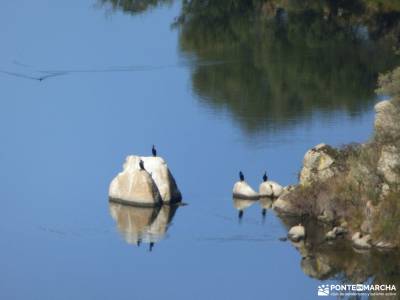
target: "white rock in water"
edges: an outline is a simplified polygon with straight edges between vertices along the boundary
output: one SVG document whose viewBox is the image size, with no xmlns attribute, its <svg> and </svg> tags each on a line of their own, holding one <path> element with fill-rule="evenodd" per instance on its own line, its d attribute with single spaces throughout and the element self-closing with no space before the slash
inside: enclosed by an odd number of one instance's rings
<svg viewBox="0 0 400 300">
<path fill-rule="evenodd" d="M 254 191 L 254 190 L 247 182 L 243 181 L 239 181 L 237 182 L 236 182 L 233 188 L 233 196 L 236 198 L 245 198 L 256 199 L 259 197 L 258 193 Z"/>
<path fill-rule="evenodd" d="M 259 194 L 260 196 L 273 197 L 278 197 L 282 194 L 283 190 L 283 187 L 277 183 L 273 181 L 264 181 L 266 182 L 262 182 L 259 187 Z"/>
<path fill-rule="evenodd" d="M 360 232 L 356 232 L 352 237 L 352 240 L 354 247 L 361 249 L 367 249 L 371 248 L 371 243 L 370 245 L 371 238 L 368 234 L 363 236 Z"/>
<path fill-rule="evenodd" d="M 162 200 L 158 189 L 154 181 L 151 176 L 147 171 L 143 170 L 125 170 L 117 175 L 112 181 L 109 188 L 109 197 L 113 200 L 118 202 L 125 203 L 135 204 L 143 206 L 156 206 L 160 204 Z"/>
<path fill-rule="evenodd" d="M 151 178 L 155 185 L 163 202 L 179 202 L 182 198 L 181 194 L 171 173 L 165 161 L 160 157 L 147 157 L 133 156 L 133 155 L 127 157 L 123 167 L 123 172 L 116 177 L 111 184 L 109 197 L 114 198 L 121 197 L 122 200 L 126 200 L 126 192 L 121 192 L 121 190 L 126 190 L 124 183 L 120 184 L 118 178 L 124 174 L 128 178 L 132 181 L 134 177 L 140 169 L 139 163 L 142 159 L 146 171 L 150 174 Z M 134 198 L 133 201 L 138 202 L 139 199 Z"/>
<path fill-rule="evenodd" d="M 288 234 L 288 238 L 295 242 L 300 241 L 300 240 L 305 238 L 305 227 L 300 224 L 295 226 L 294 226 L 289 230 Z"/>
</svg>

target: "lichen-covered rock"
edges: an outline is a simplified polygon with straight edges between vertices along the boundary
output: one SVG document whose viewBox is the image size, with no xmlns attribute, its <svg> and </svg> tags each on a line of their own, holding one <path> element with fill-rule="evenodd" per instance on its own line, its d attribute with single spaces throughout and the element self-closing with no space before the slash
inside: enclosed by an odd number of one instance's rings
<svg viewBox="0 0 400 300">
<path fill-rule="evenodd" d="M 118 202 L 144 206 L 156 206 L 160 204 L 162 200 L 158 189 L 150 174 L 145 170 L 139 170 L 136 169 L 132 170 L 125 170 L 117 175 L 112 181 L 109 188 L 109 195 L 110 199 Z"/>
<path fill-rule="evenodd" d="M 233 189 L 233 196 L 236 198 L 252 199 L 256 199 L 259 197 L 258 193 L 254 191 L 254 190 L 247 182 L 243 181 L 239 181 L 235 183 Z"/>
<path fill-rule="evenodd" d="M 283 187 L 279 184 L 273 181 L 264 181 L 266 182 L 262 182 L 259 187 L 259 195 L 263 197 L 278 197 L 282 194 L 283 190 Z"/>
<path fill-rule="evenodd" d="M 334 176 L 335 175 L 335 171 L 333 167 L 336 159 L 332 155 L 334 151 L 331 147 L 325 144 L 319 144 L 310 150 L 306 152 L 303 162 L 303 167 L 300 174 L 300 185 L 309 185 L 317 181 L 324 181 Z"/>
<path fill-rule="evenodd" d="M 399 149 L 394 145 L 384 145 L 381 151 L 381 155 L 378 162 L 378 169 L 379 173 L 383 176 L 386 182 L 390 184 L 399 183 L 400 181 L 400 153 Z"/>
<path fill-rule="evenodd" d="M 388 140 L 396 140 L 400 139 L 400 110 L 398 106 L 392 101 L 387 100 L 379 102 L 375 106 L 375 110 L 376 114 L 375 119 L 375 132 L 378 138 L 383 141 Z"/>
<path fill-rule="evenodd" d="M 277 200 L 273 202 L 272 207 L 277 213 L 284 215 L 298 215 L 298 213 L 293 205 L 290 200 L 291 193 L 294 189 L 294 187 L 292 186 L 288 186 L 283 189 L 283 191 L 281 195 Z"/>
<path fill-rule="evenodd" d="M 295 226 L 291 227 L 288 233 L 288 238 L 295 242 L 299 241 L 305 238 L 305 227 L 300 224 Z"/>
<path fill-rule="evenodd" d="M 182 200 L 181 193 L 164 159 L 160 157 L 147 157 L 131 155 L 127 157 L 123 167 L 123 172 L 129 172 L 140 169 L 139 165 L 139 161 L 142 160 L 145 168 L 147 172 L 149 172 L 157 187 L 161 196 L 163 202 L 178 202 Z"/>
</svg>

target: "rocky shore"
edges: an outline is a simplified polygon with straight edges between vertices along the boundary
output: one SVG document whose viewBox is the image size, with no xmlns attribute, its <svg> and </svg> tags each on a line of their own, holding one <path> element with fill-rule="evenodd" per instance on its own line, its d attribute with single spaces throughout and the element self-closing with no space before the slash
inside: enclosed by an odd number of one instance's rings
<svg viewBox="0 0 400 300">
<path fill-rule="evenodd" d="M 282 195 L 274 202 L 273 206 L 280 215 L 309 216 L 328 226 L 325 238 L 332 241 L 342 236 L 352 241 L 354 247 L 359 249 L 380 248 L 391 249 L 400 247 L 400 97 L 400 67 L 391 73 L 381 76 L 379 80 L 380 87 L 378 91 L 392 98 L 375 104 L 375 115 L 374 134 L 370 140 L 362 144 L 351 144 L 338 149 L 325 144 L 320 144 L 307 151 L 304 157 L 303 166 L 299 174 L 299 184 L 286 187 Z"/>
</svg>

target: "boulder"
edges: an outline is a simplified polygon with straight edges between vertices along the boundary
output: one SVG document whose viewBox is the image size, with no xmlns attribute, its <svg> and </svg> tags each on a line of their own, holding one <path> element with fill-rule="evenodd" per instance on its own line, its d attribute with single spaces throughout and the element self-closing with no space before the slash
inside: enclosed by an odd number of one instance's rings
<svg viewBox="0 0 400 300">
<path fill-rule="evenodd" d="M 277 200 L 273 202 L 272 207 L 277 213 L 284 215 L 298 215 L 298 213 L 294 206 L 292 204 L 290 200 L 291 193 L 295 188 L 292 186 L 288 186 L 283 189 L 283 191 L 281 195 Z"/>
<path fill-rule="evenodd" d="M 181 193 L 177 186 L 176 182 L 167 165 L 164 159 L 160 157 L 143 157 L 131 155 L 127 157 L 123 167 L 124 171 L 128 171 L 127 172 L 140 169 L 139 162 L 141 159 L 144 163 L 145 170 L 150 173 L 158 189 L 161 196 L 163 202 L 178 202 L 182 200 Z"/>
<path fill-rule="evenodd" d="M 370 245 L 371 238 L 369 234 L 365 235 L 363 235 L 359 232 L 357 232 L 353 234 L 352 239 L 353 245 L 355 248 L 362 249 L 367 249 L 371 248 L 371 243 Z"/>
<path fill-rule="evenodd" d="M 343 235 L 347 233 L 347 230 L 345 228 L 338 226 L 336 227 L 335 227 L 331 230 L 326 233 L 325 238 L 327 240 L 333 240 L 337 238 L 339 236 Z"/>
<path fill-rule="evenodd" d="M 306 152 L 303 162 L 303 167 L 300 174 L 300 185 L 309 185 L 317 181 L 324 181 L 334 176 L 335 175 L 335 171 L 333 167 L 335 162 L 335 158 L 333 156 L 333 148 L 325 144 L 319 144 L 310 150 Z"/>
<path fill-rule="evenodd" d="M 400 151 L 396 146 L 392 145 L 386 145 L 382 147 L 381 155 L 379 159 L 377 168 L 379 173 L 383 176 L 386 182 L 390 184 L 397 184 L 400 180 Z"/>
<path fill-rule="evenodd" d="M 375 110 L 376 114 L 375 119 L 375 131 L 376 135 L 380 140 L 385 141 L 390 140 L 388 141 L 396 140 L 400 139 L 400 110 L 398 106 L 392 101 L 387 100 L 379 102 L 375 106 Z"/>
<path fill-rule="evenodd" d="M 262 197 L 278 197 L 282 194 L 283 190 L 283 187 L 277 183 L 273 181 L 264 181 L 266 182 L 262 182 L 259 187 L 259 195 Z"/>
<path fill-rule="evenodd" d="M 125 170 L 117 175 L 112 181 L 109 188 L 109 196 L 111 201 L 148 207 L 161 205 L 162 201 L 159 191 L 151 175 L 145 170 Z"/>
<path fill-rule="evenodd" d="M 147 206 L 154 206 L 158 205 L 162 202 L 177 202 L 181 201 L 181 194 L 172 175 L 165 162 L 161 157 L 150 157 L 128 156 L 123 166 L 123 171 L 116 176 L 111 182 L 109 190 L 109 195 L 110 199 L 119 202 Z M 139 163 L 142 159 L 145 170 L 140 170 Z"/>
<path fill-rule="evenodd" d="M 295 226 L 291 227 L 288 233 L 288 238 L 295 242 L 299 241 L 305 238 L 305 227 L 300 224 Z"/>
<path fill-rule="evenodd" d="M 253 199 L 258 199 L 259 196 L 257 192 L 254 191 L 254 190 L 247 182 L 243 181 L 239 181 L 237 182 L 236 182 L 233 188 L 233 196 L 234 198 Z"/>
</svg>

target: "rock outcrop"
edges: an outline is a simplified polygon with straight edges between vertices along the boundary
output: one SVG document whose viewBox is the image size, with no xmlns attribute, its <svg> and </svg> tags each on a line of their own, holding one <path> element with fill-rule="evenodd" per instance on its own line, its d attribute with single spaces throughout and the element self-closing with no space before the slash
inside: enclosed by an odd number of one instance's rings
<svg viewBox="0 0 400 300">
<path fill-rule="evenodd" d="M 160 157 L 150 157 L 128 156 L 123 166 L 123 171 L 116 176 L 111 182 L 109 190 L 109 196 L 111 200 L 132 204 L 147 206 L 155 206 L 161 204 L 162 202 L 167 203 L 171 202 L 173 203 L 181 201 L 182 197 L 174 179 L 164 160 Z M 144 170 L 140 169 L 139 163 L 142 159 L 144 166 Z"/>
<path fill-rule="evenodd" d="M 348 237 L 356 249 L 368 249 L 372 247 L 383 248 L 392 248 L 400 246 L 400 205 L 398 201 L 400 194 L 400 100 L 396 98 L 390 101 L 382 101 L 375 106 L 376 113 L 374 135 L 372 139 L 363 144 L 353 144 L 337 149 L 325 144 L 320 144 L 311 149 L 305 154 L 298 185 L 284 191 L 273 205 L 276 211 L 282 214 L 312 216 L 330 226 L 340 224 L 345 220 L 348 224 Z M 335 240 L 338 235 L 342 235 L 340 227 L 336 227 L 330 231 L 326 233 L 325 240 Z"/>
<path fill-rule="evenodd" d="M 307 152 L 304 157 L 303 163 L 303 167 L 300 174 L 300 185 L 309 185 L 315 182 L 320 181 L 324 181 L 334 176 L 337 170 L 334 167 L 335 160 L 334 155 L 335 152 L 333 148 L 325 144 L 319 144 Z"/>
</svg>

